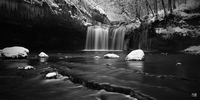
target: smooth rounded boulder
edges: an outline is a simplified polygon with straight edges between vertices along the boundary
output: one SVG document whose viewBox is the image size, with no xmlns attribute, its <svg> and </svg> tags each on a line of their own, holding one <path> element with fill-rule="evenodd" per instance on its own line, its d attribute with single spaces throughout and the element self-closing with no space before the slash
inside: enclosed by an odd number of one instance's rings
<svg viewBox="0 0 200 100">
<path fill-rule="evenodd" d="M 145 55 L 143 51 L 144 50 L 139 49 L 138 50 L 134 50 L 127 55 L 125 59 L 127 61 L 141 61 L 145 60 Z"/>
<path fill-rule="evenodd" d="M 11 47 L 7 47 L 3 49 L 2 48 L 1 55 L 4 59 L 5 58 L 27 58 L 29 51 L 28 49 L 23 47 L 18 46 L 15 46 Z"/>
<path fill-rule="evenodd" d="M 95 60 L 96 59 L 102 58 L 99 56 L 94 56 Z"/>
<path fill-rule="evenodd" d="M 110 54 L 106 54 L 105 53 L 104 58 L 111 59 L 115 59 L 120 57 L 118 55 L 109 53 Z"/>
<path fill-rule="evenodd" d="M 56 72 L 50 72 L 48 73 L 44 76 L 48 79 L 56 79 L 58 77 L 58 73 Z"/>
</svg>

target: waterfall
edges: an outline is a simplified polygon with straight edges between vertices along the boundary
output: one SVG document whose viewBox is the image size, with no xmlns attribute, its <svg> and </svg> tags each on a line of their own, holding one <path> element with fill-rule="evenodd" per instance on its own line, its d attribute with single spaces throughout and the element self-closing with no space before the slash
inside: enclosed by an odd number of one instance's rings
<svg viewBox="0 0 200 100">
<path fill-rule="evenodd" d="M 87 30 L 87 34 L 85 50 L 88 51 L 93 50 L 91 51 L 108 50 L 123 50 L 123 46 L 124 38 L 126 30 L 126 28 L 124 27 L 120 27 L 116 28 L 111 31 L 109 31 L 109 27 L 95 26 L 89 26 Z"/>
<path fill-rule="evenodd" d="M 122 50 L 123 48 L 124 38 L 126 30 L 127 29 L 123 27 L 119 27 L 119 28 L 114 29 L 112 33 L 113 36 L 111 36 L 111 42 L 112 40 L 111 46 L 111 50 Z"/>
<path fill-rule="evenodd" d="M 87 33 L 86 48 L 86 50 L 107 50 L 108 48 L 108 33 L 109 29 L 107 28 L 103 28 L 99 26 L 90 26 L 89 28 L 88 26 Z"/>
</svg>

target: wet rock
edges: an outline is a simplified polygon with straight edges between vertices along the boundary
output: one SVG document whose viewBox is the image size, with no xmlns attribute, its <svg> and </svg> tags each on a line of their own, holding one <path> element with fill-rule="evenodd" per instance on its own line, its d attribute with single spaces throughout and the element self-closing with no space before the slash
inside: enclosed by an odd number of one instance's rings
<svg viewBox="0 0 200 100">
<path fill-rule="evenodd" d="M 130 96 L 135 98 L 139 100 L 155 100 L 155 99 L 145 95 L 145 94 L 138 92 L 133 89 L 129 87 L 126 87 L 112 84 L 108 83 L 103 83 L 92 80 L 91 81 L 78 77 L 73 75 L 69 75 L 69 73 L 67 71 L 66 73 L 64 72 L 61 74 L 68 74 L 67 76 L 69 76 L 69 80 L 75 84 L 81 84 L 81 85 L 86 87 L 90 89 L 99 90 L 103 90 L 111 92 L 115 92 L 120 93 L 127 95 L 131 95 Z"/>
<path fill-rule="evenodd" d="M 106 54 L 105 53 L 104 58 L 111 59 L 115 59 L 120 57 L 116 54 L 108 53 L 110 54 Z"/>
<path fill-rule="evenodd" d="M 168 53 L 161 53 L 161 55 L 168 55 Z"/>
<path fill-rule="evenodd" d="M 184 52 L 188 52 L 194 54 L 200 54 L 200 45 L 198 46 L 191 46 L 187 48 L 184 50 L 182 51 Z"/>
<path fill-rule="evenodd" d="M 94 56 L 94 59 L 97 60 L 101 58 L 100 56 Z"/>
<path fill-rule="evenodd" d="M 48 67 L 45 68 L 43 68 L 41 73 L 40 71 L 40 74 L 47 74 L 51 72 L 57 72 L 58 70 L 54 68 Z"/>
<path fill-rule="evenodd" d="M 32 70 L 37 69 L 35 67 L 28 65 L 24 67 L 18 67 L 19 70 Z"/>
<path fill-rule="evenodd" d="M 143 51 L 144 50 L 139 49 L 138 50 L 134 50 L 127 55 L 125 59 L 125 60 L 130 61 L 140 61 L 145 60 L 145 55 Z"/>
<path fill-rule="evenodd" d="M 197 93 L 191 93 L 192 98 L 193 97 L 197 97 Z"/>
<path fill-rule="evenodd" d="M 106 64 L 104 65 L 106 66 L 111 66 L 113 64 L 108 63 Z"/>
<path fill-rule="evenodd" d="M 43 69 L 43 71 L 40 74 L 43 74 L 46 79 L 61 79 L 64 78 L 62 75 L 58 73 L 58 70 L 54 68 L 48 67 Z M 65 78 L 66 78 L 66 77 Z M 68 77 L 67 78 L 68 78 Z"/>
<path fill-rule="evenodd" d="M 15 74 L 20 77 L 25 77 L 23 76 L 27 75 L 27 71 L 20 71 Z"/>
<path fill-rule="evenodd" d="M 29 51 L 28 49 L 23 47 L 18 46 L 14 46 L 12 47 L 8 47 L 4 48 L 1 52 L 1 56 L 4 58 L 27 58 Z"/>
<path fill-rule="evenodd" d="M 177 61 L 176 65 L 182 65 L 182 63 L 178 62 Z"/>
<path fill-rule="evenodd" d="M 58 77 L 58 73 L 56 72 L 50 72 L 44 76 L 46 77 L 44 78 L 51 79 L 56 79 Z"/>
<path fill-rule="evenodd" d="M 49 57 L 46 53 L 42 52 L 37 56 L 45 58 Z"/>
</svg>

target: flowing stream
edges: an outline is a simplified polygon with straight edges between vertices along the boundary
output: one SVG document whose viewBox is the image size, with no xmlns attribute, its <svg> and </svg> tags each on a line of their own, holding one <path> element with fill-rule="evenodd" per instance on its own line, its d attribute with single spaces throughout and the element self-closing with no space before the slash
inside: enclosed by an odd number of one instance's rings
<svg viewBox="0 0 200 100">
<path fill-rule="evenodd" d="M 11 100 L 15 99 L 26 100 L 86 100 L 192 100 L 197 100 L 199 95 L 200 81 L 199 55 L 195 55 L 180 53 L 169 53 L 166 55 L 159 53 L 145 53 L 145 61 L 125 61 L 124 59 L 128 52 L 112 52 L 117 54 L 121 57 L 117 59 L 107 59 L 103 58 L 104 53 L 105 54 L 109 52 L 82 51 L 77 52 L 56 52 L 58 53 L 46 52 L 51 57 L 47 58 L 38 58 L 37 55 L 39 53 L 31 53 L 28 59 L 16 60 L 4 60 L 0 59 L 0 95 L 0 100 Z M 44 78 L 46 72 L 52 70 L 56 70 L 65 77 L 58 79 L 48 79 Z M 17 70 L 18 67 L 26 66 L 27 65 L 35 66 L 36 70 Z M 99 56 L 99 59 L 95 59 L 94 56 Z"/>
</svg>

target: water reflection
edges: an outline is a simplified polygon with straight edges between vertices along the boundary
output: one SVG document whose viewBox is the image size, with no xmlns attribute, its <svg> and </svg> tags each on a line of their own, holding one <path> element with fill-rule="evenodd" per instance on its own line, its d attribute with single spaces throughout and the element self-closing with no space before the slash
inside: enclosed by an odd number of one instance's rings
<svg viewBox="0 0 200 100">
<path fill-rule="evenodd" d="M 144 62 L 142 61 L 129 61 L 128 63 L 127 61 L 128 68 L 136 70 L 143 71 L 144 66 Z"/>
<path fill-rule="evenodd" d="M 48 58 L 39 58 L 39 61 L 42 63 L 44 63 L 48 61 Z"/>
<path fill-rule="evenodd" d="M 3 65 L 7 68 L 13 68 L 24 67 L 28 65 L 28 61 L 26 60 L 17 60 L 15 61 L 3 61 Z"/>
</svg>

